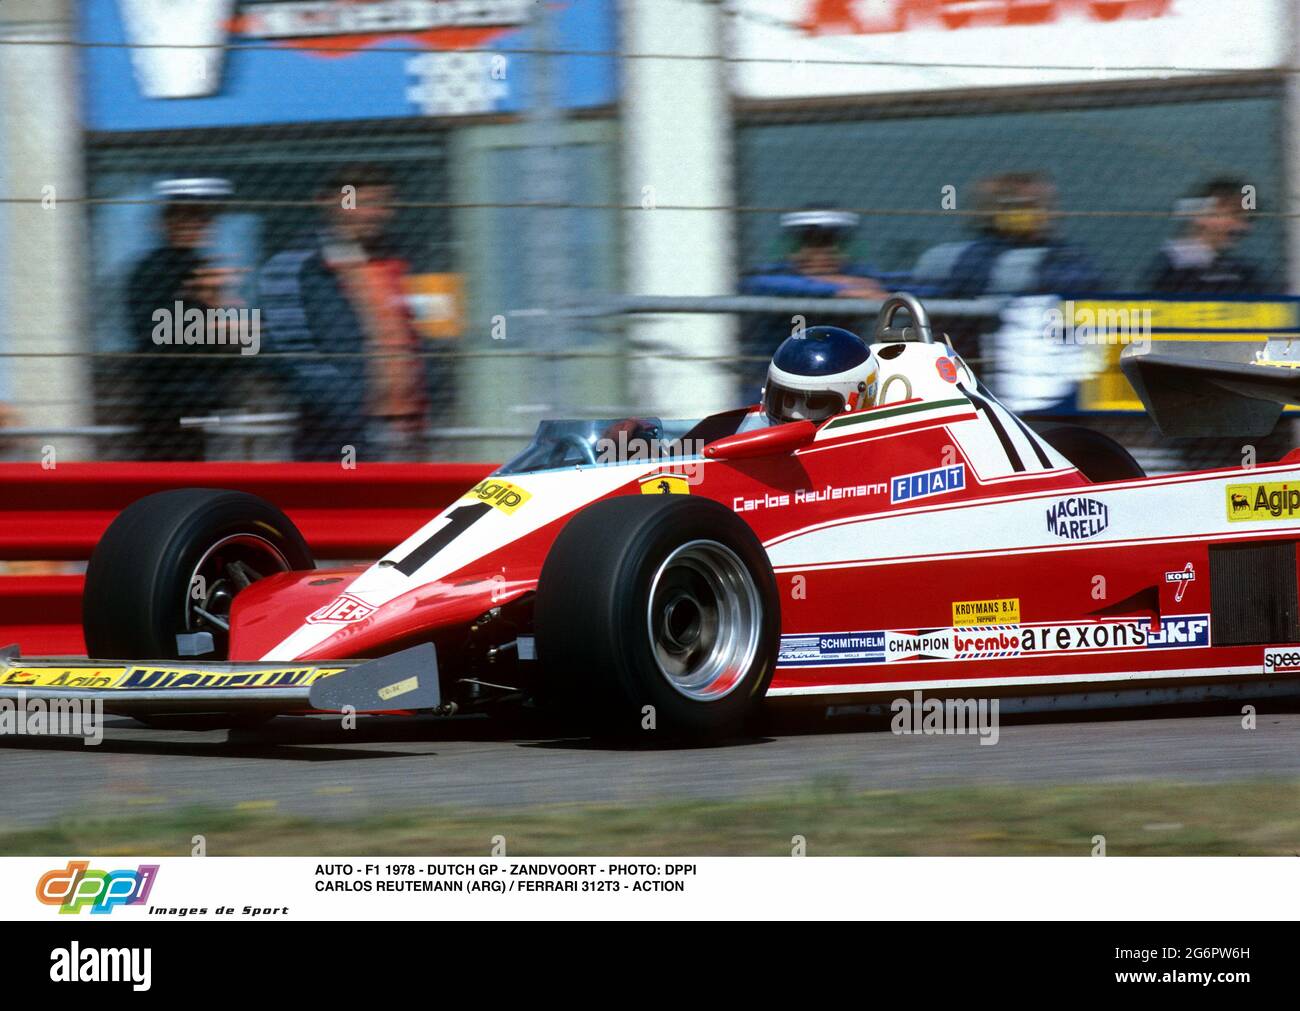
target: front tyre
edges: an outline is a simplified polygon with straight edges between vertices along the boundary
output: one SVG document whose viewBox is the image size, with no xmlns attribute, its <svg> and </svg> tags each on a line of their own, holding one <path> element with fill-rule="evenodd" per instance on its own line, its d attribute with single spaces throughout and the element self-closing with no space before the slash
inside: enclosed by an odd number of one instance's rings
<svg viewBox="0 0 1300 1011">
<path fill-rule="evenodd" d="M 780 610 L 775 580 L 762 544 L 744 522 L 717 502 L 688 496 L 625 496 L 595 503 L 575 515 L 556 538 L 539 578 L 535 617 L 538 653 L 548 684 L 598 732 L 629 738 L 653 732 L 668 737 L 710 741 L 738 733 L 770 685 L 779 644 Z"/>
<path fill-rule="evenodd" d="M 314 562 L 304 539 L 284 513 L 267 501 L 247 493 L 206 489 L 183 489 L 152 494 L 131 504 L 113 521 L 94 550 L 88 564 L 83 597 L 83 627 L 89 656 L 102 659 L 181 659 L 179 643 L 211 642 L 210 650 L 191 650 L 188 655 L 212 661 L 228 658 L 230 604 L 237 592 L 255 580 L 283 571 L 314 568 Z"/>
</svg>

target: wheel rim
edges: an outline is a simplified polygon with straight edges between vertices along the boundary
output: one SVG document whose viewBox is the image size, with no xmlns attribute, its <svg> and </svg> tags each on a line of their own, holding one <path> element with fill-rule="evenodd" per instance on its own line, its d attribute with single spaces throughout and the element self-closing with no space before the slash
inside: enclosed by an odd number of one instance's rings
<svg viewBox="0 0 1300 1011">
<path fill-rule="evenodd" d="M 230 607 L 236 593 L 251 583 L 277 572 L 289 571 L 292 567 L 284 553 L 270 541 L 257 534 L 242 533 L 226 536 L 208 547 L 195 565 L 186 586 L 183 612 L 185 633 L 208 632 L 213 635 L 214 653 L 223 656 L 228 652 Z"/>
<path fill-rule="evenodd" d="M 761 602 L 753 577 L 739 556 L 725 545 L 709 540 L 694 540 L 674 549 L 659 567 L 650 586 L 647 626 L 656 663 L 665 680 L 679 693 L 694 700 L 716 701 L 730 694 L 744 680 L 760 648 Z"/>
</svg>

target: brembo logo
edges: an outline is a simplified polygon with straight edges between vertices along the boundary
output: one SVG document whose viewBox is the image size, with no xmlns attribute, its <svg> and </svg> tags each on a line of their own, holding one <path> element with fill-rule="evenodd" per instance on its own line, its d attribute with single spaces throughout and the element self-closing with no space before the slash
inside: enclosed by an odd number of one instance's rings
<svg viewBox="0 0 1300 1011">
<path fill-rule="evenodd" d="M 1073 540 L 1086 539 L 1103 532 L 1108 527 L 1108 507 L 1098 500 L 1085 497 L 1074 497 L 1057 502 L 1046 510 L 1047 530 L 1055 536 Z"/>
</svg>

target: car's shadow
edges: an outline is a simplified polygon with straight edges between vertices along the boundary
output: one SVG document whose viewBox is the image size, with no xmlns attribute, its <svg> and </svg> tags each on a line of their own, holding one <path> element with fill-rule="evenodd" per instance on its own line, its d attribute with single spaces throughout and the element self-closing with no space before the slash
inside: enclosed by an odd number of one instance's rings
<svg viewBox="0 0 1300 1011">
<path fill-rule="evenodd" d="M 628 739 L 622 738 L 578 737 L 518 742 L 520 747 L 533 749 L 614 752 L 653 752 L 707 750 L 750 746 L 774 743 L 775 737 L 751 735 L 707 742 L 698 742 L 668 738 L 655 739 L 648 733 L 645 738 Z"/>
<path fill-rule="evenodd" d="M 208 758 L 263 759 L 310 762 L 352 761 L 409 757 L 427 757 L 429 752 L 412 752 L 334 748 L 304 748 L 276 741 L 255 742 L 216 737 L 209 732 L 205 739 L 185 740 L 139 737 L 105 737 L 97 744 L 89 744 L 77 736 L 7 736 L 0 739 L 0 748 L 19 751 L 70 752 L 150 756 L 182 756 Z"/>
<path fill-rule="evenodd" d="M 266 759 L 306 762 L 365 761 L 437 757 L 438 743 L 499 743 L 527 750 L 593 752 L 667 752 L 749 747 L 808 735 L 890 733 L 892 716 L 886 711 L 867 712 L 864 707 L 843 706 L 800 710 L 768 709 L 745 736 L 707 743 L 676 740 L 651 733 L 631 739 L 590 736 L 564 719 L 538 713 L 505 720 L 485 717 L 383 716 L 362 717 L 349 729 L 336 716 L 281 716 L 255 728 L 190 730 L 150 728 L 126 717 L 109 717 L 104 721 L 105 736 L 99 744 L 89 748 L 80 738 L 53 736 L 0 736 L 0 748 L 35 751 Z M 1196 717 L 1240 717 L 1247 699 L 1221 702 L 1183 703 L 1121 709 L 1072 710 L 999 714 L 1000 727 L 1100 723 Z M 1300 712 L 1300 699 L 1253 700 L 1259 718 Z M 419 744 L 419 749 L 390 746 L 403 744 Z"/>
<path fill-rule="evenodd" d="M 684 750 L 706 747 L 732 747 L 763 743 L 772 739 L 761 737 L 736 738 L 706 745 L 647 735 L 642 740 L 592 736 L 566 719 L 538 714 L 511 719 L 496 719 L 483 716 L 443 717 L 373 717 L 357 720 L 354 729 L 344 730 L 336 718 L 281 719 L 254 730 L 230 731 L 230 741 L 273 740 L 282 744 L 296 744 L 386 742 L 476 742 L 509 744 L 524 748 L 550 750 L 613 751 Z"/>
<path fill-rule="evenodd" d="M 1202 702 L 1180 702 L 1118 708 L 1067 709 L 1026 712 L 998 712 L 999 727 L 1126 722 L 1157 720 L 1178 720 L 1199 717 L 1242 717 L 1242 706 L 1253 705 L 1257 717 L 1300 713 L 1300 698 L 1241 699 Z M 893 718 L 886 705 L 885 711 L 868 712 L 866 706 L 830 706 L 822 710 L 786 711 L 769 710 L 760 721 L 761 732 L 782 737 L 817 734 L 890 732 Z"/>
</svg>

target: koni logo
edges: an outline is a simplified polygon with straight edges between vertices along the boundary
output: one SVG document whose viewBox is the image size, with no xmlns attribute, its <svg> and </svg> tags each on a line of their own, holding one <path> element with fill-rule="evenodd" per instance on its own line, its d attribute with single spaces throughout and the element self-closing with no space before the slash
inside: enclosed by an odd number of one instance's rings
<svg viewBox="0 0 1300 1011">
<path fill-rule="evenodd" d="M 50 870 L 41 876 L 36 887 L 36 897 L 42 904 L 60 907 L 60 914 L 78 914 L 87 907 L 92 914 L 109 914 L 120 905 L 143 905 L 147 902 L 159 869 L 159 865 L 140 865 L 135 870 L 123 869 L 108 871 L 90 869 L 89 861 L 69 861 L 66 868 Z"/>
<path fill-rule="evenodd" d="M 1182 570 L 1169 571 L 1165 572 L 1165 583 L 1176 585 L 1175 602 L 1181 603 L 1189 583 L 1195 581 L 1196 577 L 1193 563 L 1188 562 Z"/>
</svg>

